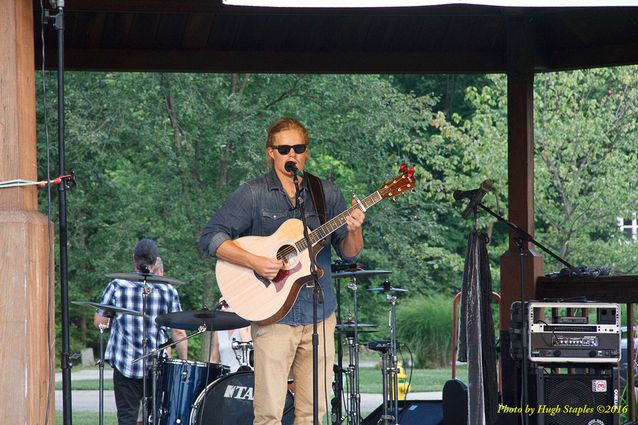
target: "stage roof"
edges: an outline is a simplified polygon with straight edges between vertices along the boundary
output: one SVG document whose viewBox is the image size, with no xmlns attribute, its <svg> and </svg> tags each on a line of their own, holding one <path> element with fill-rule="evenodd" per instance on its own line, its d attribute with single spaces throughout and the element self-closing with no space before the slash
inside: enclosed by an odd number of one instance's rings
<svg viewBox="0 0 638 425">
<path fill-rule="evenodd" d="M 523 26 L 533 52 L 532 57 L 535 72 L 638 63 L 638 7 L 514 7 L 461 4 L 382 8 L 306 8 L 229 6 L 217 0 L 66 0 L 65 5 L 65 64 L 67 69 L 78 70 L 225 72 L 391 73 L 443 73 L 452 72 L 475 73 L 505 72 L 507 68 L 508 44 L 513 29 Z M 45 30 L 48 69 L 57 65 L 57 35 L 51 24 Z M 34 1 L 36 61 L 40 61 L 40 2 Z"/>
</svg>

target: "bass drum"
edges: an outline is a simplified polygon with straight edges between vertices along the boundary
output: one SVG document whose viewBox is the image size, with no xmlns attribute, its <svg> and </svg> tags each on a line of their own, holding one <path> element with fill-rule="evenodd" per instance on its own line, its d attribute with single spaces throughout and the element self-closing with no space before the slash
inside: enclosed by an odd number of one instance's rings
<svg viewBox="0 0 638 425">
<path fill-rule="evenodd" d="M 253 406 L 254 382 L 254 371 L 240 371 L 222 377 L 205 388 L 195 401 L 190 417 L 190 425 L 252 425 L 254 417 Z M 292 425 L 294 421 L 294 402 L 292 393 L 288 390 L 286 398 L 282 420 L 282 425 Z"/>
</svg>

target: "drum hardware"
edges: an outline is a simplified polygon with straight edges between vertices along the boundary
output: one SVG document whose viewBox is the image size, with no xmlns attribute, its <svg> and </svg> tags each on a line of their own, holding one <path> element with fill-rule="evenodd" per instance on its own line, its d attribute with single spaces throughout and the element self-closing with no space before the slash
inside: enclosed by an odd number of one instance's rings
<svg viewBox="0 0 638 425">
<path fill-rule="evenodd" d="M 359 384 L 359 345 L 358 336 L 359 332 L 370 332 L 375 325 L 358 324 L 358 307 L 357 282 L 358 278 L 364 278 L 392 273 L 385 270 L 368 270 L 336 263 L 333 268 L 338 271 L 332 274 L 333 279 L 337 279 L 336 291 L 337 299 L 337 319 L 336 334 L 344 334 L 349 354 L 349 364 L 347 370 L 343 366 L 343 357 L 342 342 L 340 338 L 337 339 L 337 370 L 340 371 L 335 378 L 332 420 L 332 425 L 340 425 L 345 418 L 350 425 L 359 425 L 361 420 Z M 350 278 L 347 287 L 353 292 L 353 314 L 349 314 L 347 323 L 341 323 L 341 307 L 339 279 Z M 342 406 L 343 384 L 341 372 L 345 372 L 348 376 L 349 398 L 349 406 L 346 406 L 346 417 L 342 416 Z"/>
<path fill-rule="evenodd" d="M 348 347 L 350 363 L 348 367 L 349 389 L 350 410 L 347 415 L 350 418 L 349 423 L 352 425 L 360 425 L 361 415 L 359 379 L 359 352 L 358 329 L 358 297 L 357 276 L 353 275 L 351 280 L 346 286 L 353 292 L 353 329 L 352 338 L 346 338 L 346 343 Z"/>
<path fill-rule="evenodd" d="M 73 301 L 72 303 L 77 305 L 100 309 L 109 320 L 106 324 L 99 323 L 99 330 L 100 334 L 99 341 L 99 358 L 98 362 L 99 374 L 99 405 L 98 409 L 99 413 L 99 425 L 103 425 L 104 421 L 104 331 L 109 328 L 110 321 L 117 313 L 122 314 L 126 314 L 136 316 L 145 316 L 141 312 L 134 310 L 127 309 L 111 305 L 101 304 L 95 302 L 83 301 Z"/>
<path fill-rule="evenodd" d="M 382 288 L 371 288 L 371 290 L 385 293 L 390 306 L 388 327 L 389 325 L 390 339 L 384 344 L 371 344 L 381 352 L 382 364 L 383 388 L 383 411 L 380 422 L 385 425 L 398 424 L 399 411 L 398 406 L 398 375 L 399 371 L 397 354 L 396 353 L 398 346 L 396 338 L 396 306 L 397 296 L 392 293 L 403 293 L 408 291 L 406 290 L 392 287 L 389 281 L 385 281 Z M 392 391 L 388 391 L 391 386 Z"/>
<path fill-rule="evenodd" d="M 142 407 L 143 423 L 151 423 L 152 425 L 156 425 L 157 421 L 156 397 L 152 397 L 153 406 L 152 415 L 149 415 L 148 405 L 147 382 L 148 381 L 147 374 L 148 369 L 146 359 L 146 355 L 148 347 L 149 337 L 147 320 L 145 315 L 142 321 L 142 333 L 143 337 L 142 350 L 143 389 Z M 148 297 L 151 293 L 152 289 L 147 280 L 145 274 L 142 274 L 143 278 L 142 283 L 143 283 L 142 298 L 142 312 L 146 314 L 148 303 Z"/>
<path fill-rule="evenodd" d="M 171 348 L 176 345 L 191 338 L 201 334 L 207 331 L 206 325 L 201 325 L 197 331 L 197 332 L 169 343 L 163 344 L 159 347 L 148 353 L 133 360 L 134 363 L 145 358 L 158 354 L 166 349 Z M 156 320 L 157 323 L 157 317 Z"/>
<path fill-rule="evenodd" d="M 166 415 L 165 409 L 161 406 L 158 407 L 157 403 L 158 399 L 158 390 L 157 386 L 158 380 L 158 375 L 157 368 L 158 362 L 166 359 L 166 353 L 162 358 L 162 354 L 167 349 L 172 347 L 195 336 L 199 335 L 207 330 L 205 325 L 201 325 L 197 332 L 169 343 L 164 344 L 150 352 L 142 355 L 141 357 L 134 359 L 134 363 L 141 360 L 145 363 L 147 358 L 151 356 L 157 356 L 156 361 L 152 363 L 151 371 L 152 381 L 152 406 L 151 415 L 149 416 L 145 410 L 144 423 L 149 422 L 154 425 L 159 423 L 158 421 Z M 146 381 L 144 381 L 144 392 L 146 389 Z M 142 367 L 146 372 L 146 365 Z M 146 380 L 146 373 L 143 374 Z"/>
<path fill-rule="evenodd" d="M 250 354 L 253 349 L 253 345 L 252 341 L 241 342 L 233 338 L 231 345 L 231 347 L 234 351 L 238 362 L 240 366 L 238 370 L 252 370 L 250 363 Z"/>
</svg>

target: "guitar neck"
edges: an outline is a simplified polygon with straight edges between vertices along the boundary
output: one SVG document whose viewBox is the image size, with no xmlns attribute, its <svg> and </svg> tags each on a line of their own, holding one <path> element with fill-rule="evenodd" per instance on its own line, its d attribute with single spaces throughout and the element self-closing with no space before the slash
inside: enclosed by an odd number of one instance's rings
<svg viewBox="0 0 638 425">
<path fill-rule="evenodd" d="M 346 217 L 350 215 L 355 209 L 361 209 L 359 204 L 357 204 L 339 214 L 316 229 L 310 232 L 309 235 L 312 246 L 313 246 L 341 227 L 346 224 Z M 361 202 L 365 210 L 366 210 L 377 203 L 383 198 L 380 193 L 377 191 L 364 198 Z M 306 240 L 302 238 L 294 244 L 299 252 L 307 249 Z"/>
</svg>

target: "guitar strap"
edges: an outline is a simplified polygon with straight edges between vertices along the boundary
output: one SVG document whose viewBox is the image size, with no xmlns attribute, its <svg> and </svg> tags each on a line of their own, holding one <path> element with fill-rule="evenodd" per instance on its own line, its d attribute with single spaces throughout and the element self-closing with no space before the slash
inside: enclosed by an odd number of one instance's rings
<svg viewBox="0 0 638 425">
<path fill-rule="evenodd" d="M 318 177 L 306 172 L 305 175 L 308 179 L 310 190 L 311 197 L 316 210 L 319 217 L 320 224 L 323 225 L 326 221 L 325 201 L 325 197 L 321 181 Z"/>
</svg>

